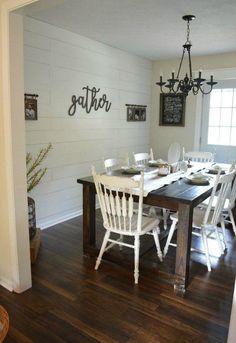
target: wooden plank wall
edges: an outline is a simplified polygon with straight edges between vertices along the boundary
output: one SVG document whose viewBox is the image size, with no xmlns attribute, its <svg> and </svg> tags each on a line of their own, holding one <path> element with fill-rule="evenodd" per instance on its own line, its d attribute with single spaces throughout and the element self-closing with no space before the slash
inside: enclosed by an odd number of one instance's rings
<svg viewBox="0 0 236 343">
<path fill-rule="evenodd" d="M 95 165 L 98 170 L 102 170 L 102 158 L 114 157 L 120 159 L 121 163 L 125 158 L 127 153 L 146 151 L 149 147 L 151 88 L 152 65 L 151 61 L 127 53 L 65 30 L 25 17 L 24 28 L 25 92 L 38 94 L 38 121 L 26 121 L 26 135 L 27 151 L 35 153 L 42 147 L 52 142 L 54 148 L 43 165 L 48 166 L 48 171 L 41 184 L 31 194 L 36 201 L 38 226 L 43 228 L 77 215 L 82 211 L 81 189 L 76 183 L 76 179 L 90 174 L 91 163 Z M 81 89 L 86 86 L 100 88 L 100 94 L 106 94 L 108 99 L 112 104 L 109 113 L 102 109 L 88 113 L 81 108 L 71 117 L 67 114 L 73 93 L 77 96 L 86 94 Z M 126 103 L 147 105 L 147 122 L 126 122 Z"/>
</svg>

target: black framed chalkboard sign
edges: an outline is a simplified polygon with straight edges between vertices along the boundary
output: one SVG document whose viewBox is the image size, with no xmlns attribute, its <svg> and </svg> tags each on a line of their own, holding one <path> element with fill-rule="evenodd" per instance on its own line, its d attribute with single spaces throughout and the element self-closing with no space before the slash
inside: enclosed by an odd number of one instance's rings
<svg viewBox="0 0 236 343">
<path fill-rule="evenodd" d="M 185 108 L 186 96 L 182 94 L 176 93 L 178 94 L 170 94 L 166 93 L 168 94 L 160 94 L 160 108 L 159 125 L 162 126 L 184 126 L 185 122 Z"/>
</svg>

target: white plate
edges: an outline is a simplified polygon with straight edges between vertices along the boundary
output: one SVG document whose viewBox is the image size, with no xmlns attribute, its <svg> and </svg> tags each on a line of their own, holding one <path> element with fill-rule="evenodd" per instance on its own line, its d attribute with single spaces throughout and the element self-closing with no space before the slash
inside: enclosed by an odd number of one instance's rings
<svg viewBox="0 0 236 343">
<path fill-rule="evenodd" d="M 171 164 L 178 162 L 180 158 L 181 148 L 180 144 L 176 142 L 171 144 L 168 150 L 168 163 Z"/>
</svg>

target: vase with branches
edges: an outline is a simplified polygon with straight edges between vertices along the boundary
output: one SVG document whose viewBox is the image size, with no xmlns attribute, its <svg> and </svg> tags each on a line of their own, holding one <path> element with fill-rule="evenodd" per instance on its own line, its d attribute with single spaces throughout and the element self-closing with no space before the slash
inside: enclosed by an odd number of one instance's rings
<svg viewBox="0 0 236 343">
<path fill-rule="evenodd" d="M 26 155 L 27 187 L 27 192 L 29 193 L 38 185 L 45 174 L 47 170 L 47 167 L 43 168 L 42 169 L 41 164 L 43 161 L 47 156 L 49 152 L 52 148 L 52 144 L 50 142 L 46 148 L 44 148 L 40 149 L 36 156 L 33 156 L 29 151 Z M 30 239 L 31 239 L 35 236 L 36 230 L 36 223 L 35 204 L 35 200 L 28 196 L 28 209 L 29 229 Z"/>
</svg>

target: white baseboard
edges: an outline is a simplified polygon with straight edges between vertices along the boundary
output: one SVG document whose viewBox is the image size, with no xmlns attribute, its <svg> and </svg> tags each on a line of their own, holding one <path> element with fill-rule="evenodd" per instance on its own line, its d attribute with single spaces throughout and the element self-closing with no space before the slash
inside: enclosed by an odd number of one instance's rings
<svg viewBox="0 0 236 343">
<path fill-rule="evenodd" d="M 58 215 L 53 218 L 42 220 L 40 221 L 39 219 L 37 222 L 37 228 L 38 226 L 42 230 L 63 222 L 71 219 L 81 215 L 83 214 L 83 209 L 79 209 L 81 210 L 74 211 L 69 213 L 62 216 L 58 216 Z M 96 205 L 96 210 L 100 208 L 99 204 L 97 202 Z"/>
<path fill-rule="evenodd" d="M 41 228 L 39 229 L 45 229 L 50 227 L 68 220 L 81 215 L 83 214 L 83 210 L 81 209 L 82 210 L 75 211 L 62 216 L 55 216 L 55 218 L 50 218 L 52 219 L 47 220 L 37 221 L 37 226 Z"/>
</svg>

